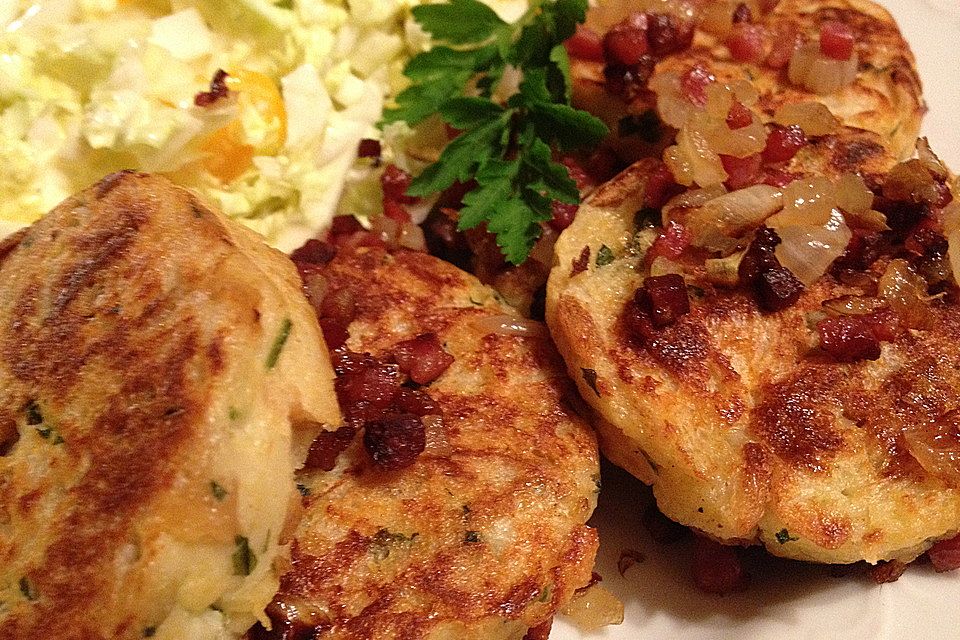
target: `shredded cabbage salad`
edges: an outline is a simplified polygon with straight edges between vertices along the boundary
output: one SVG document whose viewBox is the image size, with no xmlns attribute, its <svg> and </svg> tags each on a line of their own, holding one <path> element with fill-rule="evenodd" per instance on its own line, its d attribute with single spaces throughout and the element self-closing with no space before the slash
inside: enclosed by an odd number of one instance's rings
<svg viewBox="0 0 960 640">
<path fill-rule="evenodd" d="M 326 227 L 337 212 L 365 217 L 379 213 L 380 201 L 376 166 L 356 160 L 359 140 L 382 136 L 375 126 L 381 115 L 385 98 L 403 87 L 402 68 L 409 57 L 428 46 L 428 38 L 408 16 L 414 0 L 0 0 L 0 236 L 33 222 L 66 197 L 115 170 L 134 169 L 162 173 L 200 193 L 205 200 L 264 235 L 273 245 L 288 251 Z M 419 133 L 398 129 L 387 132 L 389 160 L 410 168 L 419 162 L 406 152 Z M 218 68 L 227 72 L 228 97 L 207 106 L 196 106 L 194 96 L 208 90 Z M 498 11 L 515 12 L 516 0 L 489 1 Z"/>
</svg>

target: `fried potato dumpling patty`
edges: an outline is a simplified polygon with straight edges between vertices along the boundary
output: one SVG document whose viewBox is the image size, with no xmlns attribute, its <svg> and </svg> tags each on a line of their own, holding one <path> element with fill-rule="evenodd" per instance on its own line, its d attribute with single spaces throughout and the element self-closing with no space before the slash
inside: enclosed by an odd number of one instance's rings
<svg viewBox="0 0 960 640">
<path fill-rule="evenodd" d="M 277 603 L 281 610 L 298 612 L 299 623 L 314 626 L 317 639 L 521 639 L 530 628 L 544 623 L 590 579 L 598 543 L 596 531 L 584 524 L 594 509 L 599 485 L 598 449 L 593 432 L 567 402 L 576 395 L 542 323 L 524 320 L 474 277 L 427 254 L 366 247 L 342 250 L 322 272 L 330 291 L 348 289 L 357 300 L 357 315 L 349 326 L 348 349 L 387 360 L 396 343 L 434 332 L 454 362 L 435 381 L 422 388 L 441 409 L 441 420 L 427 419 L 426 450 L 407 468 L 390 471 L 375 466 L 358 436 L 330 471 L 302 472 L 306 512 L 295 538 L 292 569 L 283 579 Z"/>
<path fill-rule="evenodd" d="M 263 612 L 279 584 L 275 563 L 287 554 L 281 540 L 298 498 L 292 473 L 322 424 L 339 424 L 332 369 L 314 313 L 303 295 L 293 263 L 249 231 L 200 204 L 191 194 L 158 177 L 125 172 L 113 175 L 63 203 L 37 223 L 2 244 L 0 260 L 0 637 L 12 640 L 224 639 L 240 636 Z"/>
<path fill-rule="evenodd" d="M 609 458 L 652 486 L 660 509 L 671 518 L 730 544 L 761 542 L 774 555 L 826 563 L 913 559 L 938 539 L 954 536 L 960 526 L 960 491 L 954 474 L 937 472 L 930 459 L 942 447 L 956 446 L 955 416 L 960 404 L 960 311 L 955 300 L 932 301 L 928 329 L 908 331 L 883 345 L 879 360 L 841 363 L 816 350 L 816 334 L 808 323 L 810 312 L 820 312 L 822 301 L 864 293 L 827 275 L 806 289 L 796 304 L 776 313 L 762 313 L 748 291 L 719 288 L 692 274 L 691 312 L 660 331 L 652 341 L 641 343 L 624 327 L 623 310 L 644 278 L 640 260 L 628 250 L 635 232 L 634 215 L 642 201 L 648 164 L 638 163 L 593 194 L 557 243 L 557 260 L 548 284 L 547 322 L 581 394 L 604 419 L 599 424 L 602 450 Z M 882 259 L 871 267 L 876 279 L 890 259 Z M 594 260 L 603 244 L 614 259 Z M 571 265 L 586 252 L 591 257 L 577 269 Z"/>
</svg>

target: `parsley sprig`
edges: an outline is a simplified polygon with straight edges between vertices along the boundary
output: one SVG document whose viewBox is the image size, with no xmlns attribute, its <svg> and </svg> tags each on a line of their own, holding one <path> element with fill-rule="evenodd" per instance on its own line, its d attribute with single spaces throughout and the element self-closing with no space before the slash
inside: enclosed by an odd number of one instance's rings
<svg viewBox="0 0 960 640">
<path fill-rule="evenodd" d="M 563 43 L 585 17 L 587 0 L 531 0 L 525 14 L 514 24 L 505 23 L 493 10 L 476 0 L 451 0 L 447 3 L 414 7 L 413 17 L 431 36 L 436 46 L 414 57 L 403 71 L 413 84 L 397 96 L 395 106 L 385 112 L 383 124 L 404 120 L 412 127 L 436 113 L 461 134 L 448 144 L 439 158 L 412 181 L 408 195 L 424 197 L 443 191 L 455 183 L 475 180 L 477 186 L 464 197 L 458 225 L 461 231 L 486 223 L 507 259 L 514 264 L 523 263 L 542 231 L 540 223 L 550 219 L 553 200 L 574 205 L 579 202 L 578 188 L 563 165 L 553 160 L 553 148 L 564 152 L 598 143 L 608 132 L 602 121 L 571 106 L 570 63 Z M 502 105 L 493 100 L 493 94 L 509 65 L 522 73 L 519 90 Z"/>
</svg>

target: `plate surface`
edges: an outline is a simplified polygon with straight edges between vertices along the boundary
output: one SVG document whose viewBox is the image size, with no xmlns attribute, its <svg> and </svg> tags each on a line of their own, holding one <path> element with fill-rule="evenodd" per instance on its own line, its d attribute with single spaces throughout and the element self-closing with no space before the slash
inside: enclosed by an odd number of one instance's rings
<svg viewBox="0 0 960 640">
<path fill-rule="evenodd" d="M 558 618 L 550 640 L 720 640 L 800 639 L 889 640 L 909 637 L 939 640 L 958 637 L 960 630 L 960 571 L 938 575 L 927 565 L 911 567 L 897 583 L 876 586 L 862 570 L 838 577 L 827 567 L 778 560 L 759 555 L 747 559 L 753 583 L 745 593 L 722 597 L 702 594 L 692 586 L 689 573 L 690 549 L 683 543 L 664 546 L 651 540 L 641 522 L 642 512 L 651 499 L 649 490 L 623 472 L 606 466 L 599 508 L 592 522 L 600 530 L 601 544 L 597 570 L 603 577 L 603 585 L 625 602 L 625 623 L 587 634 Z M 955 171 L 960 170 L 960 130 L 955 119 L 960 113 L 960 70 L 956 65 L 956 46 L 960 39 L 960 4 L 955 0 L 879 0 L 893 13 L 916 54 L 929 109 L 922 132 L 929 137 L 933 149 Z M 624 550 L 638 551 L 646 559 L 628 569 L 622 578 L 617 571 L 617 561 Z"/>
</svg>

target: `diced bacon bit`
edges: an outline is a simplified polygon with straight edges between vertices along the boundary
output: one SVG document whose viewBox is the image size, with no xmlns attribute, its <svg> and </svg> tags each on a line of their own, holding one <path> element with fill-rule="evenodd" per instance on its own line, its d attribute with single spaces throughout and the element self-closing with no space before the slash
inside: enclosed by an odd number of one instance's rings
<svg viewBox="0 0 960 640">
<path fill-rule="evenodd" d="M 348 425 L 342 427 L 335 431 L 322 431 L 311 444 L 304 466 L 305 470 L 317 470 L 330 471 L 335 467 L 338 456 L 351 444 L 357 432 L 355 427 Z"/>
<path fill-rule="evenodd" d="M 749 23 L 753 21 L 752 10 L 744 3 L 740 3 L 736 7 L 732 15 L 732 21 L 734 24 L 745 23 L 743 22 Z"/>
<path fill-rule="evenodd" d="M 864 360 L 877 360 L 881 353 L 880 342 L 866 322 L 856 316 L 841 316 L 822 320 L 817 325 L 821 348 L 833 357 L 836 361 L 849 363 Z"/>
<path fill-rule="evenodd" d="M 699 535 L 695 539 L 693 554 L 693 575 L 696 586 L 702 591 L 708 593 L 722 595 L 745 590 L 749 583 L 749 576 L 745 571 L 741 562 L 736 548 L 724 545 Z"/>
<path fill-rule="evenodd" d="M 312 640 L 317 632 L 317 625 L 308 621 L 305 612 L 298 606 L 286 603 L 279 595 L 266 607 L 265 611 L 271 622 L 271 630 L 267 631 L 259 621 L 248 632 L 249 640 Z"/>
<path fill-rule="evenodd" d="M 290 259 L 295 263 L 306 263 L 316 265 L 326 265 L 336 256 L 337 250 L 334 246 L 326 242 L 316 239 L 311 239 L 290 254 Z"/>
<path fill-rule="evenodd" d="M 802 177 L 801 175 L 774 168 L 765 168 L 764 175 L 763 184 L 772 186 L 782 188 Z"/>
<path fill-rule="evenodd" d="M 572 260 L 571 271 L 571 277 L 572 277 L 587 270 L 590 258 L 591 251 L 589 245 L 584 246 L 578 258 Z"/>
<path fill-rule="evenodd" d="M 564 203 L 558 201 L 554 201 L 551 206 L 552 219 L 547 222 L 555 231 L 562 231 L 571 225 L 579 209 L 579 205 Z"/>
<path fill-rule="evenodd" d="M 348 288 L 343 287 L 341 288 L 336 288 L 327 292 L 316 311 L 319 318 L 328 318 L 337 321 L 345 326 L 352 322 L 356 314 L 356 298 L 353 292 Z"/>
<path fill-rule="evenodd" d="M 694 35 L 694 26 L 692 22 L 684 20 L 675 15 L 652 13 L 648 15 L 647 37 L 651 53 L 658 59 L 686 49 L 691 46 Z"/>
<path fill-rule="evenodd" d="M 536 626 L 529 629 L 523 640 L 549 640 L 550 634 L 552 629 L 553 617 Z"/>
<path fill-rule="evenodd" d="M 366 422 L 363 439 L 365 447 L 376 465 L 386 470 L 397 470 L 410 466 L 424 450 L 426 446 L 426 434 L 424 426 L 419 417 L 411 414 L 386 415 L 378 419 Z"/>
<path fill-rule="evenodd" d="M 364 445 L 376 465 L 386 469 L 397 469 L 411 464 L 425 448 L 426 434 L 421 418 L 426 415 L 440 415 L 439 407 L 423 392 L 402 386 L 402 377 L 396 364 L 385 363 L 367 354 L 357 354 L 344 349 L 338 349 L 332 353 L 336 374 L 335 388 L 340 405 L 349 426 L 364 427 Z"/>
<path fill-rule="evenodd" d="M 741 129 L 750 125 L 753 121 L 753 115 L 751 110 L 736 99 L 732 105 L 726 119 L 727 126 L 732 130 Z"/>
<path fill-rule="evenodd" d="M 407 222 L 411 222 L 411 217 L 404 205 L 394 200 L 384 199 L 383 204 L 383 212 L 386 217 L 401 223 Z"/>
<path fill-rule="evenodd" d="M 908 564 L 896 560 L 880 562 L 870 569 L 871 577 L 876 584 L 892 583 L 898 580 L 906 570 Z"/>
<path fill-rule="evenodd" d="M 791 25 L 783 32 L 777 33 L 771 38 L 772 48 L 765 61 L 765 65 L 770 68 L 778 70 L 786 68 L 790 61 L 794 53 L 804 42 L 803 37 L 798 34 Z"/>
<path fill-rule="evenodd" d="M 678 274 L 668 274 L 661 276 L 652 276 L 645 279 L 642 287 L 637 289 L 634 296 L 634 301 L 639 308 L 648 314 L 653 325 L 659 329 L 673 324 L 682 316 L 690 312 L 689 298 L 684 278 Z"/>
<path fill-rule="evenodd" d="M 548 224 L 557 231 L 562 231 L 572 224 L 580 205 L 554 201 L 551 206 L 552 212 L 552 217 Z M 574 180 L 580 193 L 594 185 L 594 181 L 575 158 L 566 156 L 559 160 L 566 168 L 570 177 Z"/>
<path fill-rule="evenodd" d="M 655 542 L 665 545 L 673 544 L 686 538 L 690 534 L 690 529 L 666 517 L 658 508 L 651 506 L 644 513 L 642 520 L 643 525 Z"/>
<path fill-rule="evenodd" d="M 634 12 L 612 27 L 605 36 L 603 41 L 604 55 L 607 62 L 614 65 L 630 66 L 638 64 L 650 50 L 647 34 L 648 20 L 646 13 Z"/>
<path fill-rule="evenodd" d="M 680 257 L 691 242 L 692 236 L 689 230 L 682 224 L 671 219 L 660 233 L 646 254 L 645 261 L 648 265 L 658 257 L 664 257 L 675 261 Z"/>
<path fill-rule="evenodd" d="M 786 127 L 775 125 L 767 136 L 766 146 L 761 154 L 765 163 L 778 163 L 790 161 L 808 142 L 802 129 L 797 125 L 791 125 Z"/>
<path fill-rule="evenodd" d="M 218 69 L 211 80 L 208 91 L 197 93 L 194 98 L 194 104 L 199 107 L 208 107 L 229 96 L 229 89 L 226 83 L 226 79 L 230 76 L 222 69 Z"/>
<path fill-rule="evenodd" d="M 596 181 L 591 176 L 584 167 L 579 160 L 571 156 L 562 156 L 559 161 L 567 170 L 570 177 L 576 184 L 578 190 L 582 192 L 588 188 L 596 185 Z"/>
<path fill-rule="evenodd" d="M 319 318 L 318 321 L 326 344 L 329 350 L 336 349 L 341 347 L 346 343 L 349 338 L 349 331 L 347 326 L 331 318 Z"/>
<path fill-rule="evenodd" d="M 702 65 L 698 64 L 690 68 L 681 78 L 681 93 L 688 101 L 695 105 L 703 107 L 707 104 L 706 88 L 710 83 L 714 81 L 714 78 Z"/>
<path fill-rule="evenodd" d="M 764 57 L 765 31 L 761 26 L 747 23 L 741 23 L 734 26 L 726 42 L 732 57 L 736 60 L 742 62 L 759 63 Z"/>
<path fill-rule="evenodd" d="M 414 383 L 421 385 L 429 384 L 445 372 L 454 361 L 453 356 L 446 352 L 435 333 L 428 333 L 419 335 L 412 339 L 397 343 L 392 349 L 393 359 L 399 366 L 401 371 L 407 374 Z"/>
<path fill-rule="evenodd" d="M 660 209 L 674 196 L 681 190 L 669 168 L 664 163 L 660 163 L 657 169 L 649 175 L 646 186 L 645 199 L 645 207 L 656 209 Z"/>
<path fill-rule="evenodd" d="M 849 60 L 853 54 L 855 37 L 851 27 L 844 22 L 836 21 L 826 21 L 820 27 L 820 51 L 826 56 L 838 60 Z"/>
<path fill-rule="evenodd" d="M 937 542 L 926 552 L 936 572 L 944 572 L 954 570 L 960 568 L 960 535 L 953 538 Z"/>
<path fill-rule="evenodd" d="M 775 231 L 766 226 L 758 230 L 739 266 L 738 272 L 741 285 L 752 290 L 759 306 L 765 311 L 774 312 L 788 308 L 798 300 L 803 291 L 803 284 L 787 269 L 780 264 L 774 253 L 776 247 L 781 241 Z"/>
<path fill-rule="evenodd" d="M 887 306 L 867 314 L 854 316 L 843 316 L 825 319 L 818 323 L 817 328 L 822 348 L 839 362 L 855 362 L 861 360 L 875 360 L 880 357 L 880 343 L 894 341 L 906 331 L 906 326 L 900 315 Z"/>
<path fill-rule="evenodd" d="M 404 204 L 413 204 L 417 202 L 417 198 L 405 194 L 412 181 L 412 176 L 392 163 L 385 168 L 380 180 L 384 197 Z"/>
<path fill-rule="evenodd" d="M 935 218 L 924 218 L 912 229 L 904 241 L 905 249 L 918 256 L 939 257 L 946 255 L 948 248 L 948 241 L 944 236 L 941 224 Z"/>
<path fill-rule="evenodd" d="M 857 272 L 864 272 L 880 257 L 886 246 L 886 239 L 881 233 L 867 231 L 855 226 L 852 230 L 852 237 L 844 253 L 836 259 L 830 269 L 836 274 L 846 271 Z"/>
<path fill-rule="evenodd" d="M 358 157 L 363 158 L 370 158 L 379 160 L 382 154 L 381 142 L 375 139 L 365 138 L 358 143 Z"/>
<path fill-rule="evenodd" d="M 728 177 L 725 184 L 730 191 L 741 189 L 758 183 L 763 179 L 764 175 L 762 170 L 763 160 L 760 154 L 756 154 L 742 158 L 720 154 L 720 158 Z"/>
<path fill-rule="evenodd" d="M 653 72 L 656 62 L 655 58 L 650 55 L 644 55 L 637 64 L 627 66 L 618 64 L 606 64 L 604 68 L 605 84 L 607 92 L 622 96 L 629 102 L 635 99 L 646 91 L 647 84 Z"/>
<path fill-rule="evenodd" d="M 582 24 L 578 24 L 574 35 L 565 41 L 564 45 L 569 55 L 572 57 L 595 62 L 604 62 L 604 49 L 603 40 L 597 32 L 590 28 Z"/>
</svg>

